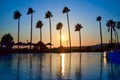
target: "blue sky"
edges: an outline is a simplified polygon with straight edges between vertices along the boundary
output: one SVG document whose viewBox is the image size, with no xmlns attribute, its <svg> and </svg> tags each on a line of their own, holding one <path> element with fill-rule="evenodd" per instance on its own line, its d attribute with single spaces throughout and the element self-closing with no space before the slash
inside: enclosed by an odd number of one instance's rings
<svg viewBox="0 0 120 80">
<path fill-rule="evenodd" d="M 67 45 L 66 41 L 68 40 L 68 32 L 66 15 L 61 13 L 63 9 L 66 5 L 70 10 L 69 15 L 71 32 L 72 44 L 74 46 L 78 46 L 79 44 L 78 32 L 75 32 L 74 30 L 74 26 L 78 23 L 82 24 L 83 25 L 83 29 L 81 30 L 82 38 L 82 45 L 92 45 L 96 44 L 100 42 L 99 35 L 99 28 L 97 20 L 96 22 L 96 17 L 99 16 L 103 17 L 102 18 L 102 24 L 103 36 L 104 42 L 108 42 L 109 40 L 109 34 L 107 31 L 106 22 L 111 19 L 115 20 L 116 21 L 120 21 L 120 8 L 119 6 L 120 0 L 0 0 L 0 8 L 1 12 L 0 19 L 0 38 L 6 33 L 10 33 L 13 35 L 15 43 L 17 40 L 17 20 L 15 20 L 13 19 L 13 15 L 14 11 L 19 10 L 22 15 L 21 17 L 20 32 L 20 40 L 21 42 L 25 42 L 30 39 L 30 15 L 26 15 L 28 8 L 31 7 L 35 10 L 33 21 L 33 42 L 38 42 L 39 40 L 39 29 L 36 29 L 35 25 L 38 20 L 42 20 L 42 21 L 44 24 L 42 29 L 43 31 L 43 41 L 44 43 L 48 43 L 49 41 L 49 24 L 48 19 L 45 19 L 45 14 L 48 10 L 52 12 L 53 15 L 52 20 L 52 29 L 53 41 L 54 47 L 59 46 L 59 31 L 56 30 L 56 25 L 58 22 L 62 22 L 63 24 L 62 34 L 66 37 L 65 38 L 63 41 L 63 46 L 65 46 Z"/>
</svg>

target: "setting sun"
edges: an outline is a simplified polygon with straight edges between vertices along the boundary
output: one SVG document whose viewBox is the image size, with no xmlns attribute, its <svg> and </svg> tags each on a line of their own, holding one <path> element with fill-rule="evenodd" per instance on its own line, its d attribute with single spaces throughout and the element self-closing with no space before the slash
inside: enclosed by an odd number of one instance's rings
<svg viewBox="0 0 120 80">
<path fill-rule="evenodd" d="M 63 36 L 62 34 L 61 39 L 64 40 L 65 38 L 64 34 Z"/>
</svg>

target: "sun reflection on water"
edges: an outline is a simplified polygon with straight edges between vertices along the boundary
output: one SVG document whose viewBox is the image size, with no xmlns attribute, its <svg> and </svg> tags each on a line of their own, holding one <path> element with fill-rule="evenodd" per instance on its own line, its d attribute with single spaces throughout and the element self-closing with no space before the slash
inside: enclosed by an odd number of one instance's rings
<svg viewBox="0 0 120 80">
<path fill-rule="evenodd" d="M 65 74 L 65 54 L 61 54 L 61 71 L 63 77 Z"/>
<path fill-rule="evenodd" d="M 104 52 L 103 56 L 104 66 L 106 67 L 107 62 L 106 57 L 106 52 Z"/>
</svg>

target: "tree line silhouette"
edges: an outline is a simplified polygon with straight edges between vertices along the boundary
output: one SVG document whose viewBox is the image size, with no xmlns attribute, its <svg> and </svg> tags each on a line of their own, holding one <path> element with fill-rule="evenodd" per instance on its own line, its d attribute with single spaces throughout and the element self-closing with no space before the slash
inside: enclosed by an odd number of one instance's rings
<svg viewBox="0 0 120 80">
<path fill-rule="evenodd" d="M 51 19 L 53 16 L 51 12 L 49 11 L 48 10 L 45 14 L 45 18 L 48 19 L 49 19 L 50 34 L 50 41 L 49 46 L 50 44 L 50 48 L 51 50 L 52 42 L 52 30 L 51 23 Z M 68 29 L 69 35 L 69 39 L 70 51 L 71 49 L 71 37 L 70 30 L 69 17 L 68 12 L 70 12 L 70 9 L 68 7 L 64 7 L 62 13 L 66 13 L 67 17 Z M 18 20 L 18 42 L 19 44 L 19 40 L 20 32 L 19 34 L 20 30 L 20 17 L 22 16 L 20 12 L 17 10 L 14 12 L 14 19 L 17 20 Z M 30 39 L 30 43 L 32 43 L 32 27 L 33 17 L 33 13 L 36 11 L 31 8 L 28 8 L 28 10 L 27 15 L 31 14 L 31 28 Z M 36 28 L 40 28 L 40 40 L 42 43 L 42 28 L 43 24 L 41 20 L 39 20 L 36 24 Z M 63 25 L 60 21 L 56 26 L 56 29 L 59 30 L 60 30 L 60 46 L 62 46 L 61 34 L 61 30 Z M 18 48 L 19 50 L 19 46 L 18 44 Z M 31 46 L 30 44 L 30 48 L 31 50 Z"/>
<path fill-rule="evenodd" d="M 116 22 L 112 20 L 109 20 L 106 25 L 108 28 L 108 32 L 110 32 L 111 38 L 110 36 L 111 45 L 113 42 L 113 31 L 115 35 L 115 39 L 116 41 L 114 42 L 118 43 L 119 41 L 118 35 L 117 33 L 117 29 L 120 29 L 120 22 Z M 69 17 L 68 12 L 70 12 L 70 9 L 68 7 L 64 7 L 62 11 L 63 14 L 66 13 L 67 19 L 68 28 L 69 40 L 69 46 L 71 52 L 71 35 L 70 30 Z M 52 43 L 52 32 L 51 19 L 53 16 L 51 12 L 49 11 L 48 10 L 45 14 L 45 18 L 49 20 L 50 34 L 50 43 L 47 43 L 50 45 L 50 49 L 51 49 Z M 20 40 L 20 19 L 22 15 L 21 14 L 17 9 L 16 11 L 14 11 L 13 19 L 14 18 L 16 20 L 18 20 L 18 38 L 17 43 L 21 42 L 20 41 L 19 38 Z M 33 13 L 35 13 L 35 10 L 31 9 L 33 8 L 28 8 L 27 15 L 31 15 L 31 24 L 30 39 L 30 49 L 31 51 L 32 39 L 32 33 L 33 33 L 32 29 L 33 17 Z M 103 44 L 102 33 L 102 29 L 101 22 L 102 18 L 103 17 L 99 16 L 97 18 L 96 16 L 96 21 L 100 22 L 99 23 L 100 34 L 101 46 L 101 51 L 103 51 Z M 79 40 L 80 52 L 81 50 L 81 29 L 84 27 L 80 24 L 78 22 L 75 26 L 75 31 L 79 31 Z M 40 42 L 42 42 L 42 26 L 44 25 L 42 21 L 40 20 L 39 19 L 36 23 L 36 28 L 39 28 L 40 30 Z M 62 47 L 62 42 L 61 38 L 62 30 L 63 25 L 62 22 L 58 22 L 56 25 L 56 30 L 60 30 L 60 47 Z M 18 50 L 19 48 L 19 43 L 18 45 Z"/>
</svg>

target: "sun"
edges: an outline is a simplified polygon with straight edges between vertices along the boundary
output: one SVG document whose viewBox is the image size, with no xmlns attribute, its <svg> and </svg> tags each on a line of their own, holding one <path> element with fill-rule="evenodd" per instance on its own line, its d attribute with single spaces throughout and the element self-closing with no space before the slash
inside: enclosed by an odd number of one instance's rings
<svg viewBox="0 0 120 80">
<path fill-rule="evenodd" d="M 65 38 L 64 34 L 63 36 L 62 34 L 61 39 L 64 40 Z"/>
</svg>

